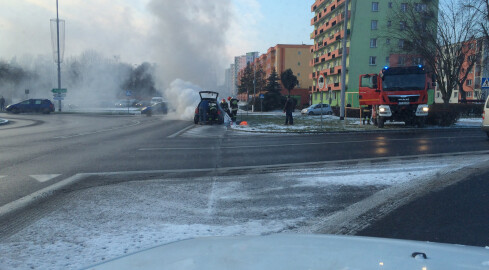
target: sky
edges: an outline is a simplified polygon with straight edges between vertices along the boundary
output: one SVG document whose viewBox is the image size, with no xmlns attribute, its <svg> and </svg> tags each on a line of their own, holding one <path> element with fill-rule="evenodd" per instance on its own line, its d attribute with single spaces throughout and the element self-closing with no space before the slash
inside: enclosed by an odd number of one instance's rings
<svg viewBox="0 0 489 270">
<path fill-rule="evenodd" d="M 310 22 L 312 15 L 310 8 L 313 1 L 297 0 L 215 0 L 209 1 L 169 0 L 59 0 L 59 8 L 60 18 L 66 21 L 65 57 L 79 54 L 90 48 L 108 56 L 118 56 L 121 61 L 136 64 L 146 61 L 150 62 L 155 61 L 163 62 L 170 49 L 161 54 L 161 48 L 173 41 L 176 45 L 167 47 L 174 51 L 190 49 L 177 44 L 192 42 L 207 43 L 203 48 L 216 48 L 208 57 L 218 58 L 214 68 L 218 69 L 226 67 L 233 61 L 233 57 L 251 51 L 266 52 L 268 48 L 280 44 L 313 44 L 308 35 L 313 31 Z M 49 20 L 56 17 L 56 0 L 1 0 L 0 5 L 0 59 L 7 60 L 27 54 L 33 56 L 52 53 Z M 175 14 L 185 14 L 192 17 L 180 21 Z M 176 29 L 183 34 L 178 35 L 165 33 Z M 188 28 L 176 27 L 183 23 L 188 23 Z M 199 23 L 201 27 L 192 27 L 192 23 Z M 214 30 L 207 33 L 208 26 Z M 181 58 L 186 52 L 179 52 Z M 209 53 L 206 49 L 201 53 Z"/>
</svg>

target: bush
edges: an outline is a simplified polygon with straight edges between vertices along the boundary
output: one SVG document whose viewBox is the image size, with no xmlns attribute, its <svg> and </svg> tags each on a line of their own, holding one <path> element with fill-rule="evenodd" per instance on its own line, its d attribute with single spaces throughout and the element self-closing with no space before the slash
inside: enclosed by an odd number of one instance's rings
<svg viewBox="0 0 489 270">
<path fill-rule="evenodd" d="M 359 108 L 345 107 L 345 117 L 348 118 L 360 118 L 360 112 Z M 340 116 L 340 107 L 338 106 L 332 106 L 333 114 L 336 116 Z"/>
<path fill-rule="evenodd" d="M 461 117 L 480 117 L 483 112 L 483 104 L 447 104 L 449 105 L 441 104 L 431 104 L 429 114 L 426 121 L 427 124 L 442 126 L 450 126 L 456 123 L 457 120 Z"/>
</svg>

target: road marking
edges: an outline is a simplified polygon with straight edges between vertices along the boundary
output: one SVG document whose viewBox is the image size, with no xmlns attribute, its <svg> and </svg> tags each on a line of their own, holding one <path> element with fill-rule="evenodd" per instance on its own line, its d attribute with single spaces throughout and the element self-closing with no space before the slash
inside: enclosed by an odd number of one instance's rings
<svg viewBox="0 0 489 270">
<path fill-rule="evenodd" d="M 49 174 L 45 175 L 31 175 L 29 176 L 35 179 L 40 182 L 46 182 L 61 175 L 62 174 Z"/>
<path fill-rule="evenodd" d="M 189 126 L 167 137 L 168 138 L 174 138 L 180 135 L 190 129 L 194 127 L 195 125 L 193 124 Z"/>
<path fill-rule="evenodd" d="M 331 142 L 304 143 L 277 144 L 261 145 L 254 145 L 232 146 L 220 146 L 219 149 L 229 149 L 252 148 L 277 147 L 292 146 L 317 145 L 339 144 L 352 143 L 380 142 L 381 141 L 411 141 L 433 139 L 455 139 L 458 137 L 432 137 L 430 138 L 416 138 L 394 139 L 388 139 L 362 140 L 345 141 Z M 216 148 L 211 147 L 197 147 L 193 148 L 189 147 L 155 147 L 153 148 L 141 148 L 137 150 L 142 151 L 148 151 L 171 150 L 212 150 Z M 486 137 L 481 135 L 482 136 L 468 136 L 464 138 L 477 138 Z"/>
<path fill-rule="evenodd" d="M 7 176 L 5 175 L 0 175 L 0 179 L 5 178 Z"/>
<path fill-rule="evenodd" d="M 125 128 L 132 127 L 140 124 L 140 121 L 133 121 L 133 124 L 129 125 L 122 126 L 111 128 L 94 131 L 75 134 L 70 135 L 53 137 L 55 139 L 65 139 L 83 136 L 96 134 L 106 132 L 120 129 Z"/>
<path fill-rule="evenodd" d="M 301 166 L 308 166 L 325 165 L 346 162 L 383 160 L 391 158 L 410 158 L 433 157 L 438 157 L 458 155 L 481 154 L 489 154 L 489 151 L 471 151 L 467 152 L 462 152 L 438 154 L 430 154 L 386 157 L 354 159 L 312 162 L 266 165 L 249 166 L 228 167 L 201 169 L 184 169 L 162 170 L 131 171 L 119 172 L 84 173 L 80 173 L 67 178 L 19 199 L 6 204 L 7 205 L 0 206 L 0 218 L 5 215 L 24 208 L 39 200 L 46 198 L 58 191 L 64 188 L 91 176 L 127 176 L 136 175 L 140 176 L 144 174 L 167 173 L 209 172 L 228 172 L 233 170 L 254 169 L 262 169 L 297 168 Z"/>
</svg>

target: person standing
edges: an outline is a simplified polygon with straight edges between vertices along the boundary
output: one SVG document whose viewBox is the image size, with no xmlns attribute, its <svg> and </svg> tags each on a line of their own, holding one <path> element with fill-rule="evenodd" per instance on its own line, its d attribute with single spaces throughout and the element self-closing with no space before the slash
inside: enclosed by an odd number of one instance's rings
<svg viewBox="0 0 489 270">
<path fill-rule="evenodd" d="M 229 96 L 228 100 L 230 100 L 231 114 L 231 118 L 233 122 L 236 122 L 237 115 L 238 109 L 238 99 L 234 98 L 235 97 L 231 98 Z"/>
<path fill-rule="evenodd" d="M 2 111 L 2 113 L 5 109 L 5 99 L 2 95 L 0 98 L 0 111 Z"/>
<path fill-rule="evenodd" d="M 220 106 L 229 116 L 230 118 L 231 116 L 231 111 L 230 113 L 228 102 L 224 99 L 222 99 L 220 105 Z"/>
<path fill-rule="evenodd" d="M 369 126 L 370 124 L 370 122 L 372 110 L 372 105 L 368 105 L 368 106 L 361 108 L 364 110 L 362 111 L 363 119 L 362 124 L 365 125 L 366 120 Z"/>
<path fill-rule="evenodd" d="M 295 108 L 295 103 L 293 99 L 288 96 L 285 104 L 284 111 L 286 114 L 285 126 L 286 125 L 293 125 L 293 116 L 292 114 Z"/>
</svg>

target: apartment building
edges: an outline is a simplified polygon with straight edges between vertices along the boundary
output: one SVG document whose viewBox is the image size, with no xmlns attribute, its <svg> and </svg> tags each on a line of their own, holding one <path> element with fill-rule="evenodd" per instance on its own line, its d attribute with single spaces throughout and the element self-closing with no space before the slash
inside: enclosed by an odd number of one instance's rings
<svg viewBox="0 0 489 270">
<path fill-rule="evenodd" d="M 385 66 L 404 66 L 422 64 L 423 60 L 418 57 L 399 53 L 403 45 L 403 39 L 393 40 L 386 35 L 389 29 L 395 27 L 402 31 L 402 22 L 396 21 L 391 17 L 392 9 L 416 8 L 422 10 L 428 2 L 433 5 L 438 5 L 438 0 L 410 0 L 400 1 L 378 0 L 349 0 L 348 15 L 345 19 L 345 0 L 316 0 L 310 10 L 315 14 L 310 23 L 315 27 L 310 38 L 314 40 L 314 44 L 310 49 L 313 56 L 310 64 L 313 69 L 309 77 L 313 81 L 311 91 L 313 105 L 319 103 L 323 95 L 323 102 L 336 106 L 340 104 L 341 80 L 342 67 L 341 62 L 343 52 L 342 45 L 342 39 L 347 38 L 346 51 L 347 55 L 346 74 L 346 103 L 358 108 L 358 94 L 359 74 L 377 73 Z M 324 78 L 324 87 L 319 89 L 318 78 Z M 347 25 L 347 36 L 343 36 L 345 25 Z"/>
<path fill-rule="evenodd" d="M 295 89 L 291 90 L 291 95 L 297 100 L 300 107 L 310 103 L 310 89 L 312 86 L 312 81 L 307 77 L 311 72 L 312 68 L 309 64 L 312 54 L 310 50 L 311 45 L 293 44 L 277 44 L 277 45 L 268 49 L 266 53 L 264 53 L 254 60 L 253 65 L 257 67 L 261 65 L 261 66 L 265 72 L 265 76 L 267 79 L 275 68 L 279 78 L 281 73 L 288 69 L 292 70 L 295 76 L 297 76 L 299 82 Z M 244 68 L 239 71 L 238 80 L 243 74 Z M 284 95 L 288 95 L 288 91 L 284 88 L 281 93 Z"/>
</svg>

